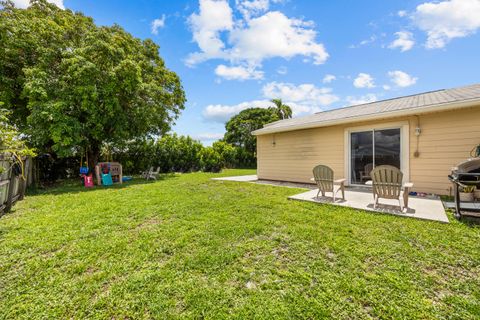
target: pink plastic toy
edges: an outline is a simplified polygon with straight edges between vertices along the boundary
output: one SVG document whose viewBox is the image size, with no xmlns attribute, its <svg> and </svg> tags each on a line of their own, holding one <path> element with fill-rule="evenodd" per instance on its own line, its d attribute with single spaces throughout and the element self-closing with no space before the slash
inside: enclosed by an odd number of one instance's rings
<svg viewBox="0 0 480 320">
<path fill-rule="evenodd" d="M 84 183 L 85 187 L 89 188 L 94 186 L 93 178 L 92 174 L 88 175 L 84 175 Z"/>
</svg>

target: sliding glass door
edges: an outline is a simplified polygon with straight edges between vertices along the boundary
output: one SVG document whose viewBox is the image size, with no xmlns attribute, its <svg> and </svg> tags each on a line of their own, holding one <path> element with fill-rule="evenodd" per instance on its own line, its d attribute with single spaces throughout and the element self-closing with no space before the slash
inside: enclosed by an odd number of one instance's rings
<svg viewBox="0 0 480 320">
<path fill-rule="evenodd" d="M 352 184 L 361 184 L 368 180 L 369 174 L 373 167 L 374 156 L 373 149 L 373 131 L 366 131 L 362 132 L 352 132 L 351 135 L 351 181 Z"/>
<path fill-rule="evenodd" d="M 350 157 L 351 179 L 351 184 L 363 184 L 370 179 L 370 172 L 375 166 L 384 165 L 391 165 L 401 169 L 401 138 L 400 128 L 392 129 L 370 130 L 369 131 L 355 132 L 350 132 Z"/>
</svg>

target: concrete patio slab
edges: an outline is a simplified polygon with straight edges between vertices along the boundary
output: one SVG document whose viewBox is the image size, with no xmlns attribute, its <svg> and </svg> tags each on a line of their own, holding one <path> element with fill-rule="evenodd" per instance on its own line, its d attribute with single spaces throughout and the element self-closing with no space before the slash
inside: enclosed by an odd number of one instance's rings
<svg viewBox="0 0 480 320">
<path fill-rule="evenodd" d="M 387 199 L 380 199 L 380 203 L 374 210 L 373 205 L 374 203 L 371 191 L 349 190 L 345 191 L 345 200 L 337 199 L 334 203 L 332 197 L 324 196 L 316 197 L 318 189 L 312 190 L 289 197 L 288 199 L 312 202 L 321 204 L 324 203 L 370 211 L 390 214 L 405 217 L 437 221 L 445 223 L 450 223 L 444 209 L 443 205 L 440 199 L 436 199 L 413 197 L 409 197 L 409 208 L 401 212 L 398 201 Z"/>
<path fill-rule="evenodd" d="M 316 197 L 318 190 L 314 184 L 295 183 L 278 181 L 262 180 L 258 180 L 257 175 L 247 175 L 243 176 L 236 176 L 216 178 L 211 178 L 214 180 L 244 182 L 284 187 L 311 189 L 309 191 L 288 197 L 288 199 L 312 202 L 321 204 L 326 203 L 370 211 L 390 214 L 405 217 L 437 221 L 445 223 L 449 223 L 444 207 L 440 199 L 435 199 L 410 196 L 409 201 L 409 208 L 401 212 L 398 201 L 386 199 L 381 199 L 377 208 L 373 209 L 373 198 L 371 189 L 363 187 L 362 188 L 356 187 L 351 188 L 347 187 L 345 194 L 345 201 L 338 199 L 333 203 L 333 197 Z"/>
</svg>

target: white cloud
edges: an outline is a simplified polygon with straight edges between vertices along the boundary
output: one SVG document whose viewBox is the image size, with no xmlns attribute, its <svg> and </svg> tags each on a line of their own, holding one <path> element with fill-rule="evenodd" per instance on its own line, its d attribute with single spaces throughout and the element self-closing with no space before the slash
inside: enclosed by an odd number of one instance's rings
<svg viewBox="0 0 480 320">
<path fill-rule="evenodd" d="M 389 46 L 390 49 L 400 48 L 401 52 L 404 52 L 410 50 L 414 46 L 415 42 L 413 39 L 413 35 L 411 32 L 405 31 L 401 31 L 394 33 L 397 37 L 397 39 L 392 42 Z"/>
<path fill-rule="evenodd" d="M 202 133 L 194 135 L 193 136 L 194 139 L 204 141 L 210 141 L 219 140 L 223 138 L 225 134 L 221 133 L 210 133 L 206 132 L 208 133 Z"/>
<path fill-rule="evenodd" d="M 328 88 L 319 88 L 312 84 L 301 84 L 297 86 L 290 83 L 284 83 L 272 82 L 265 85 L 262 89 L 263 94 L 266 98 L 273 99 L 279 98 L 287 103 L 296 103 L 302 106 L 308 106 L 316 110 L 320 107 L 327 106 L 339 100 L 339 99 L 336 95 L 332 94 L 332 89 Z M 307 108 L 301 106 L 301 110 L 297 110 L 297 113 L 307 112 L 311 111 Z M 292 106 L 293 110 L 294 106 Z"/>
<path fill-rule="evenodd" d="M 378 100 L 377 96 L 374 94 L 367 94 L 359 97 L 351 96 L 347 96 L 346 100 L 349 106 L 352 105 L 356 105 L 369 103 L 374 102 Z"/>
<path fill-rule="evenodd" d="M 269 0 L 236 0 L 236 6 L 237 8 L 247 20 L 251 18 L 252 16 L 256 16 L 268 10 L 269 6 Z"/>
<path fill-rule="evenodd" d="M 15 7 L 24 9 L 28 7 L 30 5 L 30 1 L 28 0 L 13 0 Z M 58 7 L 62 9 L 65 9 L 63 2 L 63 0 L 46 0 L 49 2 L 54 4 Z"/>
<path fill-rule="evenodd" d="M 216 67 L 215 72 L 216 75 L 223 78 L 227 80 L 242 80 L 240 81 L 251 79 L 262 79 L 264 74 L 262 71 L 259 71 L 252 67 L 235 66 L 229 67 L 222 64 Z"/>
<path fill-rule="evenodd" d="M 366 39 L 360 42 L 360 45 L 364 45 L 369 44 L 375 42 L 377 38 L 376 35 L 372 35 L 369 39 Z"/>
<path fill-rule="evenodd" d="M 231 117 L 248 108 L 266 108 L 274 106 L 270 99 L 278 98 L 282 99 L 285 104 L 289 105 L 292 109 L 293 116 L 297 116 L 303 114 L 309 114 L 321 111 L 322 108 L 340 100 L 337 96 L 332 93 L 330 88 L 319 88 L 311 84 L 304 84 L 296 85 L 288 83 L 283 83 L 271 82 L 263 86 L 262 93 L 265 99 L 249 101 L 233 105 L 222 105 L 224 104 L 209 105 L 203 110 L 203 115 L 206 120 L 214 121 L 223 123 L 229 120 Z"/>
<path fill-rule="evenodd" d="M 159 29 L 164 27 L 165 25 L 166 16 L 163 14 L 161 18 L 157 19 L 154 19 L 151 24 L 151 33 L 157 35 Z"/>
<path fill-rule="evenodd" d="M 317 65 L 322 64 L 327 60 L 328 56 L 323 44 L 315 42 L 316 32 L 310 28 L 312 23 L 297 19 L 290 19 L 280 12 L 274 11 L 250 20 L 245 28 L 235 28 L 230 34 L 229 41 L 233 44 L 228 56 L 235 61 L 247 61 L 252 64 L 260 64 L 264 59 L 276 57 L 280 57 L 288 59 L 297 55 L 301 55 L 313 58 L 313 63 Z"/>
<path fill-rule="evenodd" d="M 278 74 L 284 75 L 288 73 L 288 71 L 287 67 L 283 66 L 282 66 L 278 68 L 277 71 Z"/>
<path fill-rule="evenodd" d="M 225 105 L 219 104 L 213 105 L 209 105 L 204 109 L 203 114 L 204 118 L 207 120 L 223 123 L 229 120 L 231 117 L 248 108 L 267 108 L 274 105 L 268 100 L 256 100 L 252 101 L 244 102 L 234 105 Z"/>
<path fill-rule="evenodd" d="M 399 87 L 407 87 L 413 85 L 417 82 L 418 78 L 412 76 L 402 71 L 396 70 L 397 71 L 392 71 L 388 72 L 388 76 L 389 76 L 392 83 Z"/>
<path fill-rule="evenodd" d="M 418 28 L 427 33 L 427 38 L 426 47 L 430 49 L 443 48 L 451 39 L 465 37 L 474 34 L 480 27 L 480 0 L 449 0 L 440 2 L 428 2 L 418 5 L 415 12 L 411 16 L 414 23 Z"/>
<path fill-rule="evenodd" d="M 192 29 L 193 35 L 193 39 L 199 47 L 201 52 L 191 54 L 187 61 L 187 64 L 193 64 L 212 58 L 220 58 L 225 56 L 223 52 L 225 45 L 220 37 L 220 31 L 231 30 L 233 27 L 233 22 L 232 11 L 227 1 L 223 0 L 200 0 L 200 10 L 199 14 L 193 14 L 189 17 L 188 21 Z"/>
<path fill-rule="evenodd" d="M 313 28 L 313 22 L 301 19 L 289 18 L 279 11 L 268 11 L 268 1 L 255 0 L 251 1 L 236 1 L 238 10 L 248 15 L 248 19 L 234 20 L 232 9 L 226 0 L 200 0 L 200 11 L 191 15 L 188 20 L 192 30 L 194 41 L 198 44 L 200 51 L 190 54 L 185 62 L 191 66 L 210 59 L 222 59 L 230 62 L 232 66 L 247 66 L 251 68 L 259 68 L 265 59 L 277 57 L 288 59 L 297 56 L 303 56 L 310 59 L 314 65 L 323 64 L 329 56 L 323 44 L 316 41 L 317 33 Z"/>
<path fill-rule="evenodd" d="M 377 39 L 377 36 L 375 35 L 371 35 L 370 38 L 361 41 L 357 44 L 353 44 L 348 47 L 352 49 L 363 47 L 361 46 L 363 46 L 374 43 Z"/>
<path fill-rule="evenodd" d="M 373 77 L 372 76 L 366 73 L 359 73 L 357 77 L 355 78 L 353 83 L 356 88 L 374 88 L 375 86 Z"/>
<path fill-rule="evenodd" d="M 404 17 L 408 14 L 407 13 L 405 10 L 401 10 L 397 12 L 397 15 L 400 17 Z"/>
<path fill-rule="evenodd" d="M 387 91 L 391 89 L 391 86 L 389 85 L 383 85 L 383 87 L 382 85 L 383 89 Z"/>
<path fill-rule="evenodd" d="M 336 76 L 335 75 L 327 74 L 327 76 L 326 74 L 322 80 L 323 83 L 330 83 L 335 80 L 336 80 Z"/>
</svg>

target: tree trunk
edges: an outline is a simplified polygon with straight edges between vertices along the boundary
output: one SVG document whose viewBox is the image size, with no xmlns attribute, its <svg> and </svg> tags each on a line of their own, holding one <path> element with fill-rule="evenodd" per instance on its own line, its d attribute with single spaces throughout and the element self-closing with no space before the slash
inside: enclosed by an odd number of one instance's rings
<svg viewBox="0 0 480 320">
<path fill-rule="evenodd" d="M 92 171 L 98 162 L 100 157 L 100 147 L 95 145 L 92 145 L 90 149 L 87 151 L 88 157 L 88 166 Z"/>
</svg>

